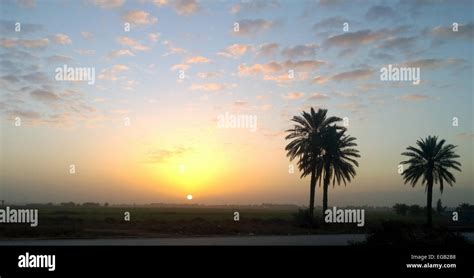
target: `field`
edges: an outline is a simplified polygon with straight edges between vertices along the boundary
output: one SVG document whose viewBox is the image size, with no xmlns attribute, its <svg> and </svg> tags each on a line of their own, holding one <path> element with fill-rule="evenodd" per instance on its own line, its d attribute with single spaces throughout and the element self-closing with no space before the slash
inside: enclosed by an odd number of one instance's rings
<svg viewBox="0 0 474 278">
<path fill-rule="evenodd" d="M 309 228 L 297 217 L 298 209 L 256 208 L 248 208 L 170 207 L 86 207 L 81 206 L 71 207 L 47 206 L 39 209 L 39 225 L 33 228 L 26 224 L 0 224 L 0 239 L 15 238 L 55 239 L 62 238 L 148 238 L 198 236 L 283 235 L 365 233 L 379 226 L 385 221 L 398 221 L 420 225 L 425 221 L 424 214 L 413 216 L 405 216 L 399 215 L 389 209 L 381 210 L 365 209 L 365 227 L 358 227 L 354 224 L 337 224 L 323 225 L 321 219 L 321 209 L 316 210 L 317 223 Z M 433 220 L 436 225 L 458 231 L 474 231 L 473 225 L 454 225 L 449 214 L 441 215 L 435 215 Z M 240 217 L 239 221 L 234 221 L 234 211 L 239 211 Z M 130 221 L 124 221 L 125 212 L 130 212 Z"/>
</svg>

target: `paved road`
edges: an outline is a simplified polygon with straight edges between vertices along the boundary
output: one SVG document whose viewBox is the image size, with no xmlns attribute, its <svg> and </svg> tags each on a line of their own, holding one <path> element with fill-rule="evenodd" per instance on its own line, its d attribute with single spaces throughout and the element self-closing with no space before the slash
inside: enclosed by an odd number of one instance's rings
<svg viewBox="0 0 474 278">
<path fill-rule="evenodd" d="M 0 246 L 76 246 L 87 245 L 110 246 L 118 245 L 133 246 L 161 246 L 186 245 L 197 246 L 201 245 L 224 246 L 228 245 L 235 246 L 283 246 L 287 245 L 292 246 L 341 246 L 348 245 L 352 242 L 358 242 L 362 241 L 366 238 L 366 234 L 340 234 L 338 235 L 308 235 L 286 236 L 244 236 L 222 237 L 195 237 L 173 238 L 149 238 L 109 239 L 69 239 L 47 240 L 0 240 Z M 469 241 L 474 242 L 474 233 L 462 233 Z"/>
<path fill-rule="evenodd" d="M 47 240 L 16 240 L 0 241 L 0 246 L 64 246 L 97 245 L 101 246 L 116 245 L 139 246 L 155 246 L 178 245 L 211 245 L 215 246 L 238 245 L 242 246 L 277 245 L 283 246 L 288 245 L 336 246 L 348 245 L 352 241 L 356 242 L 365 240 L 366 234 L 342 234 L 340 235 L 309 235 L 287 236 L 245 236 L 223 237 L 204 237 L 182 238 L 156 238 L 134 239 L 69 239 Z"/>
</svg>

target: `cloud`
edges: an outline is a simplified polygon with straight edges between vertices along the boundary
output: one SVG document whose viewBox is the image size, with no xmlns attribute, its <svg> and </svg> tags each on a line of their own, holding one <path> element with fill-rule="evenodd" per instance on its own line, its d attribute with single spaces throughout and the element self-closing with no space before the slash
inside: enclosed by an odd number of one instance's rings
<svg viewBox="0 0 474 278">
<path fill-rule="evenodd" d="M 36 49 L 41 48 L 45 48 L 49 43 L 49 39 L 45 38 L 41 39 L 27 39 L 7 38 L 1 38 L 0 41 L 0 47 L 7 48 L 23 47 L 24 48 L 34 48 Z"/>
<path fill-rule="evenodd" d="M 176 148 L 168 149 L 160 149 L 148 152 L 147 155 L 148 159 L 147 163 L 161 163 L 165 162 L 170 159 L 175 157 L 179 157 L 188 153 L 192 151 L 190 148 L 180 147 L 174 147 Z"/>
<path fill-rule="evenodd" d="M 205 83 L 203 84 L 192 84 L 189 88 L 190 90 L 207 91 L 211 91 L 211 92 L 224 90 L 225 89 L 229 89 L 233 88 L 237 86 L 236 84 L 232 84 L 216 83 Z"/>
<path fill-rule="evenodd" d="M 154 24 L 158 21 L 156 17 L 152 17 L 149 13 L 141 10 L 135 10 L 125 13 L 122 17 L 122 21 L 130 23 L 136 25 L 149 25 Z"/>
<path fill-rule="evenodd" d="M 369 78 L 375 72 L 371 69 L 366 68 L 368 69 L 358 69 L 350 71 L 348 71 L 336 74 L 332 76 L 327 77 L 317 76 L 313 79 L 313 83 L 319 84 L 323 84 L 329 81 L 335 81 L 337 82 L 342 81 L 361 80 Z"/>
<path fill-rule="evenodd" d="M 239 31 L 237 32 L 232 32 L 237 35 L 248 36 L 255 35 L 263 32 L 274 27 L 275 25 L 276 24 L 272 21 L 262 19 L 258 19 L 250 20 L 246 19 L 238 22 L 239 26 Z"/>
<path fill-rule="evenodd" d="M 239 13 L 256 12 L 260 12 L 266 9 L 270 8 L 274 8 L 279 6 L 279 2 L 275 0 L 255 0 L 251 1 L 242 1 L 239 3 L 235 4 L 231 6 L 230 13 L 235 14 Z"/>
<path fill-rule="evenodd" d="M 37 119 L 41 118 L 41 114 L 35 111 L 29 110 L 15 109 L 7 111 L 9 112 L 6 113 L 12 118 L 18 117 L 28 119 Z"/>
<path fill-rule="evenodd" d="M 79 49 L 75 51 L 77 52 L 77 53 L 84 56 L 93 55 L 95 54 L 95 50 L 87 50 L 83 49 Z"/>
<path fill-rule="evenodd" d="M 21 76 L 22 79 L 30 83 L 37 84 L 41 84 L 48 83 L 51 81 L 49 77 L 49 76 L 42 72 L 31 72 L 33 73 L 26 74 Z"/>
<path fill-rule="evenodd" d="M 327 64 L 323 61 L 319 60 L 301 60 L 294 62 L 290 60 L 286 61 L 282 64 L 284 68 L 290 70 L 307 71 L 311 71 L 317 69 L 319 69 L 321 66 Z"/>
<path fill-rule="evenodd" d="M 315 55 L 316 50 L 319 46 L 316 44 L 307 44 L 303 45 L 297 45 L 293 47 L 289 47 L 282 50 L 282 55 L 285 56 L 290 59 L 301 58 L 314 57 Z"/>
<path fill-rule="evenodd" d="M 195 0 L 174 0 L 173 3 L 174 8 L 178 14 L 183 15 L 188 15 L 192 14 L 196 12 L 200 9 L 200 7 L 199 3 Z"/>
<path fill-rule="evenodd" d="M 467 24 L 459 24 L 457 33 L 453 30 L 453 26 L 437 26 L 433 28 L 427 28 L 423 30 L 422 35 L 428 35 L 433 39 L 435 43 L 440 43 L 456 39 L 461 39 L 465 40 L 470 41 L 474 40 L 474 23 L 469 23 Z"/>
<path fill-rule="evenodd" d="M 392 50 L 396 49 L 405 51 L 413 49 L 416 41 L 416 37 L 390 37 L 383 41 L 378 47 L 378 48 L 386 50 Z"/>
<path fill-rule="evenodd" d="M 172 71 L 181 70 L 185 71 L 186 70 L 190 68 L 190 65 L 186 64 L 176 64 L 172 66 L 171 69 Z"/>
<path fill-rule="evenodd" d="M 235 101 L 233 104 L 234 106 L 239 107 L 244 107 L 248 105 L 248 102 L 244 101 L 243 101 L 237 100 L 239 101 Z"/>
<path fill-rule="evenodd" d="M 334 17 L 327 18 L 318 22 L 313 25 L 312 30 L 315 31 L 319 31 L 331 29 L 340 29 L 342 30 L 343 25 L 345 22 L 349 22 L 349 20 L 338 16 Z"/>
<path fill-rule="evenodd" d="M 98 79 L 104 80 L 108 80 L 115 81 L 119 79 L 120 78 L 116 75 L 118 74 L 129 70 L 129 68 L 127 66 L 119 64 L 115 65 L 114 65 L 110 68 L 109 68 L 102 70 L 98 77 Z"/>
<path fill-rule="evenodd" d="M 355 80 L 361 79 L 365 79 L 369 77 L 373 74 L 373 70 L 369 69 L 358 69 L 356 70 L 339 73 L 331 77 L 331 80 L 336 81 Z"/>
<path fill-rule="evenodd" d="M 172 42 L 166 40 L 161 43 L 166 47 L 167 47 L 168 51 L 167 53 L 163 54 L 163 56 L 166 56 L 174 54 L 183 54 L 188 52 L 185 49 L 177 47 L 174 46 Z"/>
<path fill-rule="evenodd" d="M 235 58 L 239 57 L 243 55 L 248 51 L 251 50 L 252 46 L 247 44 L 234 44 L 229 46 L 224 50 L 222 51 L 217 53 L 217 55 L 226 57 L 231 58 Z"/>
<path fill-rule="evenodd" d="M 47 61 L 49 63 L 70 63 L 74 60 L 73 58 L 69 56 L 55 54 L 57 55 L 48 56 Z"/>
<path fill-rule="evenodd" d="M 306 60 L 294 61 L 288 60 L 284 62 L 277 62 L 273 61 L 266 64 L 256 64 L 249 66 L 245 64 L 241 64 L 238 69 L 239 71 L 239 75 L 249 75 L 264 74 L 280 72 L 284 70 L 287 71 L 291 70 L 300 71 L 311 71 L 320 68 L 326 62 L 318 60 Z"/>
<path fill-rule="evenodd" d="M 69 36 L 68 36 L 64 34 L 57 34 L 53 36 L 52 40 L 57 44 L 65 45 L 67 44 L 71 44 L 72 42 L 72 41 Z"/>
<path fill-rule="evenodd" d="M 257 52 L 257 57 L 270 57 L 276 55 L 277 51 L 278 51 L 279 45 L 276 43 L 267 43 L 259 46 Z"/>
<path fill-rule="evenodd" d="M 206 63 L 210 63 L 211 62 L 208 58 L 201 56 L 195 56 L 187 59 L 184 63 L 178 64 L 173 65 L 171 68 L 172 71 L 181 70 L 188 70 L 192 64 Z"/>
<path fill-rule="evenodd" d="M 427 100 L 431 97 L 425 95 L 419 94 L 405 94 L 407 95 L 400 96 L 400 98 L 399 99 L 403 101 L 413 102 L 417 102 Z"/>
<path fill-rule="evenodd" d="M 329 99 L 329 96 L 328 95 L 316 92 L 317 93 L 313 93 L 308 99 L 309 100 L 324 100 Z"/>
<path fill-rule="evenodd" d="M 159 38 L 162 35 L 159 33 L 149 33 L 148 36 L 149 41 L 153 42 L 157 42 Z"/>
<path fill-rule="evenodd" d="M 153 4 L 156 4 L 154 5 L 158 7 L 158 8 L 168 4 L 170 2 L 167 0 L 152 0 Z"/>
<path fill-rule="evenodd" d="M 111 59 L 124 56 L 135 56 L 135 54 L 131 51 L 128 49 L 118 49 L 120 50 L 115 50 L 110 52 L 107 56 L 107 59 Z"/>
<path fill-rule="evenodd" d="M 82 33 L 81 31 L 81 36 L 85 39 L 89 40 L 93 38 L 94 37 L 92 33 L 90 32 L 83 31 Z"/>
<path fill-rule="evenodd" d="M 0 79 L 6 81 L 10 83 L 18 83 L 20 81 L 15 75 L 9 74 L 11 75 L 7 75 L 0 77 Z"/>
<path fill-rule="evenodd" d="M 197 74 L 198 77 L 202 79 L 205 79 L 214 78 L 220 77 L 224 74 L 221 72 L 201 72 Z"/>
<path fill-rule="evenodd" d="M 466 63 L 466 61 L 462 59 L 452 59 L 454 58 L 446 59 L 439 59 L 434 58 L 430 59 L 423 59 L 408 61 L 401 64 L 401 66 L 410 67 L 417 67 L 425 69 L 435 69 L 452 65 L 461 65 Z"/>
<path fill-rule="evenodd" d="M 196 57 L 192 57 L 188 59 L 187 59 L 185 63 L 188 64 L 206 63 L 208 63 L 211 61 L 207 58 L 202 56 L 194 56 Z"/>
<path fill-rule="evenodd" d="M 239 70 L 239 75 L 254 75 L 264 73 L 269 73 L 281 71 L 283 67 L 280 63 L 276 62 L 269 62 L 271 63 L 263 64 L 256 64 L 249 66 L 245 64 L 243 64 L 239 65 L 238 72 Z"/>
<path fill-rule="evenodd" d="M 301 92 L 291 92 L 283 96 L 284 99 L 290 100 L 294 100 L 301 99 L 305 94 Z"/>
<path fill-rule="evenodd" d="M 368 20 L 377 20 L 390 18 L 394 18 L 395 16 L 395 12 L 391 7 L 382 5 L 375 5 L 377 6 L 372 6 L 367 12 L 365 16 Z"/>
<path fill-rule="evenodd" d="M 103 8 L 107 8 L 107 9 L 111 8 L 115 8 L 120 7 L 124 4 L 125 0 L 91 0 L 91 3 L 99 7 Z"/>
<path fill-rule="evenodd" d="M 327 39 L 323 44 L 324 48 L 337 47 L 355 47 L 361 45 L 365 45 L 371 43 L 384 37 L 384 33 L 380 32 L 375 32 L 368 30 L 362 30 L 355 32 L 349 32 L 342 34 L 333 36 Z"/>
<path fill-rule="evenodd" d="M 143 45 L 137 41 L 129 37 L 123 36 L 117 38 L 117 42 L 123 46 L 127 46 L 130 47 L 135 50 L 141 51 L 145 51 L 151 49 L 147 46 Z"/>
<path fill-rule="evenodd" d="M 38 90 L 35 90 L 30 93 L 31 97 L 35 99 L 36 100 L 44 102 L 54 102 L 60 100 L 59 96 L 57 96 L 54 92 L 43 90 Z"/>
</svg>

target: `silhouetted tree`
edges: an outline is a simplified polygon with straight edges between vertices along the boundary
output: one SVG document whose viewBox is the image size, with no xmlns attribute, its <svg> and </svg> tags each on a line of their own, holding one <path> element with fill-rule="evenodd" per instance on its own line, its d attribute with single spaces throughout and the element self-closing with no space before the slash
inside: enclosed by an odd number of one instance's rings
<svg viewBox="0 0 474 278">
<path fill-rule="evenodd" d="M 338 129 L 335 127 L 331 127 L 324 134 L 322 141 L 322 154 L 317 165 L 317 173 L 321 179 L 323 176 L 323 216 L 328 207 L 328 188 L 332 180 L 333 187 L 337 183 L 339 186 L 342 181 L 345 185 L 356 175 L 355 166 L 358 167 L 358 162 L 354 159 L 360 157 L 359 152 L 355 147 L 358 145 L 355 142 L 356 138 L 350 136 L 345 133 L 346 129 Z"/>
<path fill-rule="evenodd" d="M 291 161 L 296 158 L 298 159 L 297 166 L 301 173 L 301 178 L 311 174 L 310 185 L 310 194 L 309 211 L 311 219 L 313 219 L 315 194 L 315 190 L 318 177 L 316 172 L 319 159 L 322 154 L 322 139 L 329 128 L 336 125 L 334 123 L 343 120 L 337 117 L 327 117 L 327 110 L 323 109 L 318 109 L 317 113 L 312 107 L 309 113 L 305 111 L 302 112 L 301 116 L 295 116 L 291 119 L 295 124 L 293 128 L 286 131 L 290 133 L 284 138 L 287 140 L 291 140 L 285 148 L 287 155 Z M 334 127 L 337 129 L 341 129 L 341 127 Z"/>
<path fill-rule="evenodd" d="M 410 166 L 402 173 L 405 184 L 409 182 L 413 187 L 421 178 L 421 184 L 426 185 L 427 199 L 427 226 L 432 227 L 432 196 L 433 184 L 439 183 L 441 194 L 443 191 L 444 181 L 452 186 L 456 181 L 454 175 L 449 171 L 451 168 L 461 172 L 460 163 L 454 159 L 460 158 L 453 150 L 457 147 L 451 144 L 445 145 L 445 140 L 438 141 L 437 136 L 429 136 L 425 139 L 421 139 L 416 142 L 419 148 L 416 148 L 411 146 L 407 147 L 407 151 L 402 153 L 403 156 L 407 156 L 408 160 L 402 161 L 401 164 Z"/>
</svg>

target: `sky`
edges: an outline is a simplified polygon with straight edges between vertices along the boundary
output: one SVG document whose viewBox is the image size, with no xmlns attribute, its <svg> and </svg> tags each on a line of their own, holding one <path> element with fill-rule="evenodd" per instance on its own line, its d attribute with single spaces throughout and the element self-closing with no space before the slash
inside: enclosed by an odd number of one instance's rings
<svg viewBox="0 0 474 278">
<path fill-rule="evenodd" d="M 474 4 L 470 1 L 283 1 L 109 0 L 57 1 L 7 0 L 0 3 L 0 198 L 12 203 L 59 202 L 164 203 L 236 204 L 284 203 L 306 205 L 309 198 L 309 177 L 301 179 L 297 169 L 291 174 L 292 163 L 285 155 L 285 130 L 292 127 L 291 118 L 312 107 L 328 109 L 329 115 L 347 119 L 348 134 L 356 138 L 361 156 L 356 176 L 350 184 L 329 188 L 329 205 L 391 206 L 396 203 L 426 204 L 425 187 L 405 185 L 398 170 L 405 148 L 430 135 L 436 135 L 457 146 L 463 171 L 455 174 L 457 183 L 440 194 L 437 186 L 433 198 L 451 206 L 474 201 L 473 177 L 473 80 Z M 420 70 L 420 82 L 381 80 L 380 71 L 389 65 Z M 62 80 L 57 78 L 57 70 L 65 66 L 73 69 L 84 68 L 94 70 L 94 80 Z M 255 118 L 255 125 L 237 126 L 221 124 L 225 116 Z M 321 204 L 321 187 L 316 192 L 317 205 Z"/>
</svg>

